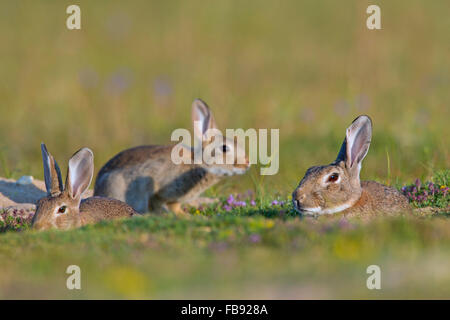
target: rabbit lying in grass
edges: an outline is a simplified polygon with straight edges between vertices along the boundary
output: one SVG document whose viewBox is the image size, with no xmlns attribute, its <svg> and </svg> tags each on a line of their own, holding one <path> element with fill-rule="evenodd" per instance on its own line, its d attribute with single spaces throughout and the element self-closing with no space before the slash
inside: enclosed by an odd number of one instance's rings
<svg viewBox="0 0 450 320">
<path fill-rule="evenodd" d="M 171 156 L 173 145 L 165 146 L 141 146 L 126 150 L 119 153 L 105 164 L 98 174 L 94 192 L 95 196 L 104 196 L 114 198 L 126 202 L 139 212 L 153 211 L 158 212 L 170 210 L 176 213 L 182 213 L 181 204 L 195 200 L 201 193 L 218 182 L 225 176 L 245 173 L 249 167 L 249 162 L 244 150 L 239 147 L 236 141 L 223 137 L 224 144 L 214 148 L 215 154 L 222 155 L 233 150 L 234 158 L 233 164 L 206 164 L 203 160 L 201 164 L 176 164 L 172 161 Z M 194 134 L 195 138 L 202 141 L 201 148 L 203 150 L 214 143 L 206 136 L 207 130 L 216 128 L 215 120 L 208 106 L 202 101 L 198 99 L 192 103 L 192 120 L 194 124 Z M 190 148 L 188 157 L 194 158 L 194 148 Z"/>
<path fill-rule="evenodd" d="M 329 165 L 312 167 L 307 170 L 305 175 L 292 195 L 294 208 L 300 213 L 316 215 L 342 213 L 349 216 L 363 214 L 382 213 L 389 214 L 411 211 L 407 198 L 395 189 L 373 181 L 360 181 L 361 163 L 368 151 L 372 135 L 372 123 L 369 117 L 363 115 L 355 119 L 346 132 L 346 136 L 336 160 Z"/>
<path fill-rule="evenodd" d="M 67 229 L 79 227 L 84 225 L 98 222 L 104 220 L 134 216 L 135 212 L 129 205 L 117 200 L 98 197 L 93 197 L 81 200 L 81 196 L 88 188 L 92 180 L 94 168 L 93 161 L 93 154 L 91 150 L 87 148 L 82 148 L 73 155 L 69 161 L 68 171 L 66 180 L 65 189 L 63 186 L 60 169 L 57 163 L 51 154 L 49 154 L 45 145 L 41 143 L 41 148 L 43 160 L 45 183 L 48 195 L 38 201 L 36 211 L 32 221 L 33 229 L 42 230 L 54 228 L 59 229 Z"/>
</svg>

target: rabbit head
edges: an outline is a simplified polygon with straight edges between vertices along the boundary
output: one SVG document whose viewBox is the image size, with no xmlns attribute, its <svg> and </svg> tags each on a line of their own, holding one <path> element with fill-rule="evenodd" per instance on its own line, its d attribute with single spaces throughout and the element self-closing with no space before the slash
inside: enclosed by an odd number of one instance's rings
<svg viewBox="0 0 450 320">
<path fill-rule="evenodd" d="M 232 139 L 225 137 L 217 128 L 215 120 L 213 115 L 206 103 L 197 98 L 192 105 L 192 119 L 194 126 L 194 138 L 197 142 L 198 148 L 194 147 L 192 151 L 192 156 L 201 149 L 203 156 L 201 165 L 209 172 L 218 176 L 227 176 L 245 173 L 249 168 L 249 161 L 244 147 L 239 145 L 236 137 Z"/>
<path fill-rule="evenodd" d="M 372 124 L 371 120 L 368 116 L 362 115 L 355 119 L 347 129 L 345 138 L 336 160 L 329 165 L 312 167 L 307 170 L 303 179 L 302 179 L 292 195 L 294 208 L 301 213 L 310 214 L 332 214 L 342 211 L 351 207 L 358 201 L 361 196 L 362 190 L 360 178 L 361 163 L 368 151 L 370 145 L 372 133 Z"/>
<path fill-rule="evenodd" d="M 63 187 L 61 175 L 59 167 L 53 157 L 47 150 L 46 146 L 42 142 L 41 147 L 43 160 L 45 183 L 47 191 L 47 196 L 38 201 L 36 211 L 32 221 L 32 225 L 34 229 L 42 230 L 54 228 L 61 229 L 67 229 L 81 226 L 82 224 L 79 208 L 82 194 L 87 190 L 92 180 L 94 168 L 93 161 L 93 154 L 91 150 L 87 148 L 82 148 L 73 155 L 69 161 L 65 187 Z"/>
</svg>

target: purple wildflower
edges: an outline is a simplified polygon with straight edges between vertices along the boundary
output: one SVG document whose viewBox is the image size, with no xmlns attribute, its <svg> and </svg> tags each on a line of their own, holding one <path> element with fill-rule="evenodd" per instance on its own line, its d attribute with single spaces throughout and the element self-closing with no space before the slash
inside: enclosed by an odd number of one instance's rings
<svg viewBox="0 0 450 320">
<path fill-rule="evenodd" d="M 261 240 L 261 236 L 258 234 L 251 234 L 249 237 L 249 241 L 252 243 L 259 243 Z"/>
<path fill-rule="evenodd" d="M 418 191 L 419 190 L 421 189 L 421 183 L 420 179 L 417 178 L 415 181 L 415 185 Z"/>
<path fill-rule="evenodd" d="M 338 225 L 341 229 L 350 229 L 352 226 L 348 220 L 349 219 L 343 218 L 339 220 Z"/>
<path fill-rule="evenodd" d="M 246 206 L 246 202 L 244 201 L 237 201 L 233 204 L 236 206 L 240 206 L 242 207 Z"/>
</svg>

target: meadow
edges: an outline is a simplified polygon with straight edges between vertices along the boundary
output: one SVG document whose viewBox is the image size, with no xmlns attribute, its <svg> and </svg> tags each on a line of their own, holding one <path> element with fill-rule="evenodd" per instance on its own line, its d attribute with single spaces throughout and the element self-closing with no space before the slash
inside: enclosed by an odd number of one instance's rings
<svg viewBox="0 0 450 320">
<path fill-rule="evenodd" d="M 0 298 L 417 298 L 449 298 L 450 226 L 447 192 L 422 200 L 411 194 L 412 206 L 440 208 L 438 213 L 377 220 L 370 223 L 338 217 L 304 218 L 293 212 L 288 198 L 309 166 L 329 163 L 336 157 L 347 127 L 358 114 L 370 114 L 374 124 L 371 148 L 363 164 L 361 179 L 374 180 L 411 191 L 419 178 L 428 193 L 427 181 L 442 189 L 448 187 L 450 119 L 450 54 L 448 1 L 375 1 L 381 8 L 383 30 L 367 30 L 366 23 L 368 1 L 246 1 L 78 1 L 82 11 L 82 29 L 70 31 L 65 26 L 67 3 L 52 1 L 0 1 L 0 176 L 16 179 L 26 174 L 43 179 L 40 143 L 45 142 L 65 172 L 68 157 L 84 145 L 94 150 L 96 171 L 117 152 L 135 145 L 170 143 L 170 133 L 177 128 L 191 128 L 190 105 L 198 97 L 209 103 L 220 128 L 280 129 L 279 174 L 260 177 L 257 164 L 247 174 L 226 179 L 205 194 L 222 200 L 214 207 L 188 208 L 187 218 L 148 215 L 127 221 L 107 222 L 68 232 L 53 231 L 37 233 L 27 229 L 27 221 L 9 221 L 8 227 L 0 226 Z M 83 273 L 83 290 L 67 291 L 65 268 L 70 264 L 79 264 Z M 380 265 L 383 271 L 383 290 L 368 291 L 366 287 L 366 267 L 371 264 Z M 244 197 L 245 208 L 230 200 L 230 195 Z"/>
</svg>

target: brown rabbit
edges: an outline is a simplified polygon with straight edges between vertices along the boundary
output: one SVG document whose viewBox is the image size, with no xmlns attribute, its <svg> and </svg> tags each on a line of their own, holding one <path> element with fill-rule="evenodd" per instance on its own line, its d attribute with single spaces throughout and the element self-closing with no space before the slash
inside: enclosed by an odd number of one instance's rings
<svg viewBox="0 0 450 320">
<path fill-rule="evenodd" d="M 120 152 L 103 166 L 97 176 L 94 192 L 95 196 L 104 196 L 114 198 L 126 202 L 140 213 L 151 211 L 158 212 L 170 210 L 176 213 L 183 213 L 181 203 L 194 201 L 203 191 L 212 186 L 226 176 L 245 173 L 249 167 L 249 162 L 244 150 L 235 141 L 222 136 L 224 144 L 217 147 L 206 137 L 208 130 L 216 128 L 215 120 L 208 106 L 201 99 L 196 99 L 192 105 L 192 120 L 194 124 L 194 135 L 196 139 L 204 141 L 201 146 L 203 150 L 214 145 L 214 152 L 219 155 L 232 151 L 234 155 L 233 163 L 213 164 L 175 164 L 171 158 L 173 145 L 163 146 L 140 146 Z M 190 148 L 188 157 L 194 157 L 194 148 Z"/>
<path fill-rule="evenodd" d="M 292 195 L 294 208 L 301 213 L 315 215 L 342 213 L 349 216 L 365 214 L 381 213 L 390 214 L 411 211 L 407 198 L 395 189 L 373 181 L 360 181 L 361 163 L 368 151 L 372 135 L 372 122 L 368 116 L 362 115 L 355 119 L 346 132 L 346 136 L 336 160 L 329 165 L 312 167 L 307 170 L 305 175 Z"/>
<path fill-rule="evenodd" d="M 81 196 L 88 188 L 92 180 L 94 168 L 93 161 L 93 154 L 91 150 L 87 148 L 82 148 L 73 155 L 69 161 L 68 171 L 66 181 L 65 188 L 63 188 L 61 175 L 59 167 L 53 156 L 49 154 L 45 145 L 41 143 L 41 148 L 43 160 L 45 183 L 48 195 L 38 201 L 37 208 L 32 221 L 33 229 L 42 230 L 54 228 L 59 229 L 67 229 L 79 227 L 84 225 L 98 222 L 102 220 L 129 217 L 133 216 L 135 212 L 131 207 L 124 203 L 117 200 L 98 197 L 93 197 L 81 200 Z"/>
</svg>

